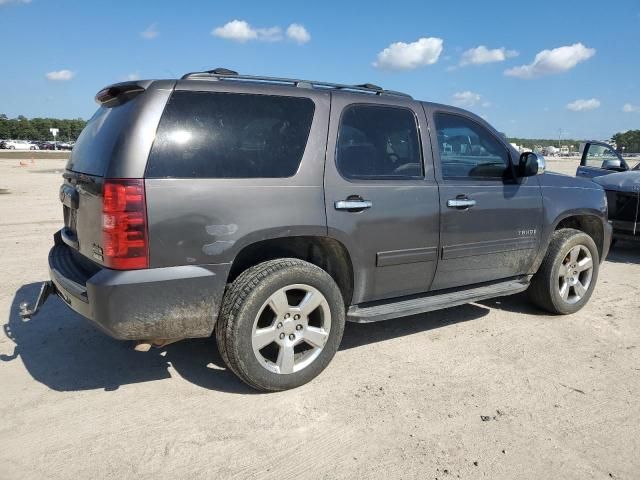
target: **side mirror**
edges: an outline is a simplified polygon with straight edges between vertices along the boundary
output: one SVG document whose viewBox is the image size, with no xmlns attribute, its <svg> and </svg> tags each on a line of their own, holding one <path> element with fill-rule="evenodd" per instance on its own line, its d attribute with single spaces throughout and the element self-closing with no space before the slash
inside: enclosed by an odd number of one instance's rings
<svg viewBox="0 0 640 480">
<path fill-rule="evenodd" d="M 621 160 L 619 159 L 606 159 L 608 160 L 604 160 L 601 167 L 602 169 L 618 171 L 618 172 L 623 171 L 625 170 L 624 165 L 623 165 Z"/>
<path fill-rule="evenodd" d="M 545 172 L 546 166 L 545 158 L 541 155 L 533 152 L 526 152 L 521 154 L 519 162 L 518 169 L 519 176 L 523 177 L 527 177 L 541 174 Z"/>
</svg>

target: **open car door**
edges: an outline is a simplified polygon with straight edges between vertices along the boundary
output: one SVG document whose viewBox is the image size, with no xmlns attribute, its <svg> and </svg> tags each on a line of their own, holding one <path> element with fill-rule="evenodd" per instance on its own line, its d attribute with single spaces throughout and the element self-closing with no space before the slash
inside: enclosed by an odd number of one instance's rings
<svg viewBox="0 0 640 480">
<path fill-rule="evenodd" d="M 600 142 L 587 142 L 581 147 L 582 155 L 581 162 L 576 172 L 576 176 L 588 178 L 592 178 L 618 172 L 623 172 L 629 170 L 629 166 L 624 160 L 610 145 Z"/>
</svg>

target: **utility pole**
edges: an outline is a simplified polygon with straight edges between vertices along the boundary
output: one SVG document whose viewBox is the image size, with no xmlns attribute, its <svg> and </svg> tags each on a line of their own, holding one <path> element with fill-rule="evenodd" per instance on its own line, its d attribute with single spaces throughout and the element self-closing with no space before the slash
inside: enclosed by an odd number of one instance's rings
<svg viewBox="0 0 640 480">
<path fill-rule="evenodd" d="M 559 128 L 558 133 L 558 148 L 561 148 L 561 142 L 562 128 Z"/>
</svg>

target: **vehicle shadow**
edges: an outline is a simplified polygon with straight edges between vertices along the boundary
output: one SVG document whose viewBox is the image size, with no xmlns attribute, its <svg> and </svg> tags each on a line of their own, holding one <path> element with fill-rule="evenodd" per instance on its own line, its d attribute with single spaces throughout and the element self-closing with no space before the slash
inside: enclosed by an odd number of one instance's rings
<svg viewBox="0 0 640 480">
<path fill-rule="evenodd" d="M 72 391 L 96 389 L 114 390 L 124 385 L 170 378 L 169 368 L 170 364 L 180 376 L 200 387 L 234 393 L 253 393 L 254 391 L 238 380 L 232 372 L 226 370 L 213 338 L 189 340 L 172 344 L 162 348 L 154 348 L 147 352 L 134 351 L 134 342 L 120 341 L 110 338 L 70 309 L 58 297 L 50 297 L 36 317 L 26 322 L 21 319 L 18 313 L 20 302 L 34 302 L 41 284 L 34 283 L 23 286 L 15 293 L 7 323 L 3 327 L 5 335 L 16 344 L 12 355 L 0 355 L 0 363 L 20 359 L 33 378 L 56 391 Z"/>
<path fill-rule="evenodd" d="M 502 310 L 507 312 L 536 315 L 550 315 L 550 314 L 534 305 L 528 297 L 526 291 L 518 294 L 502 297 L 498 297 L 480 302 L 480 304 L 492 309 Z"/>
<path fill-rule="evenodd" d="M 414 334 L 455 324 L 478 319 L 488 314 L 491 310 L 479 304 L 468 304 L 456 307 L 379 322 L 371 323 L 357 323 L 347 322 L 343 338 L 339 350 L 346 350 L 400 337 L 404 337 Z"/>
<path fill-rule="evenodd" d="M 39 292 L 40 282 L 21 286 L 14 295 L 8 321 L 3 327 L 5 335 L 15 344 L 13 353 L 0 355 L 0 362 L 22 361 L 26 369 L 35 380 L 56 391 L 76 391 L 96 389 L 115 390 L 124 385 L 171 378 L 169 365 L 183 378 L 203 388 L 238 394 L 256 393 L 226 368 L 218 352 L 214 338 L 185 340 L 146 352 L 138 352 L 133 349 L 134 342 L 118 341 L 107 336 L 69 308 L 57 297 L 49 298 L 37 316 L 25 323 L 18 314 L 20 302 L 33 302 Z M 372 324 L 347 324 L 340 349 L 345 350 L 480 318 L 489 313 L 490 309 L 477 305 L 465 305 L 460 307 Z"/>
<path fill-rule="evenodd" d="M 631 264 L 633 263 L 640 264 L 640 244 L 637 242 L 619 240 L 612 246 L 606 259 L 606 262 Z"/>
</svg>

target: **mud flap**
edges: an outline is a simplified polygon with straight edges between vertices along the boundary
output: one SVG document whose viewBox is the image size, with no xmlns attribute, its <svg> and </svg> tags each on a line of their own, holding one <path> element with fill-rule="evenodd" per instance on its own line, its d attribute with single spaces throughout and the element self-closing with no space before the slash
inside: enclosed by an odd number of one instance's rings
<svg viewBox="0 0 640 480">
<path fill-rule="evenodd" d="M 41 284 L 40 292 L 32 309 L 27 302 L 22 302 L 19 306 L 20 312 L 20 316 L 23 321 L 28 321 L 31 317 L 36 315 L 41 307 L 45 302 L 51 294 L 55 294 L 56 287 L 52 281 L 46 281 Z"/>
</svg>

